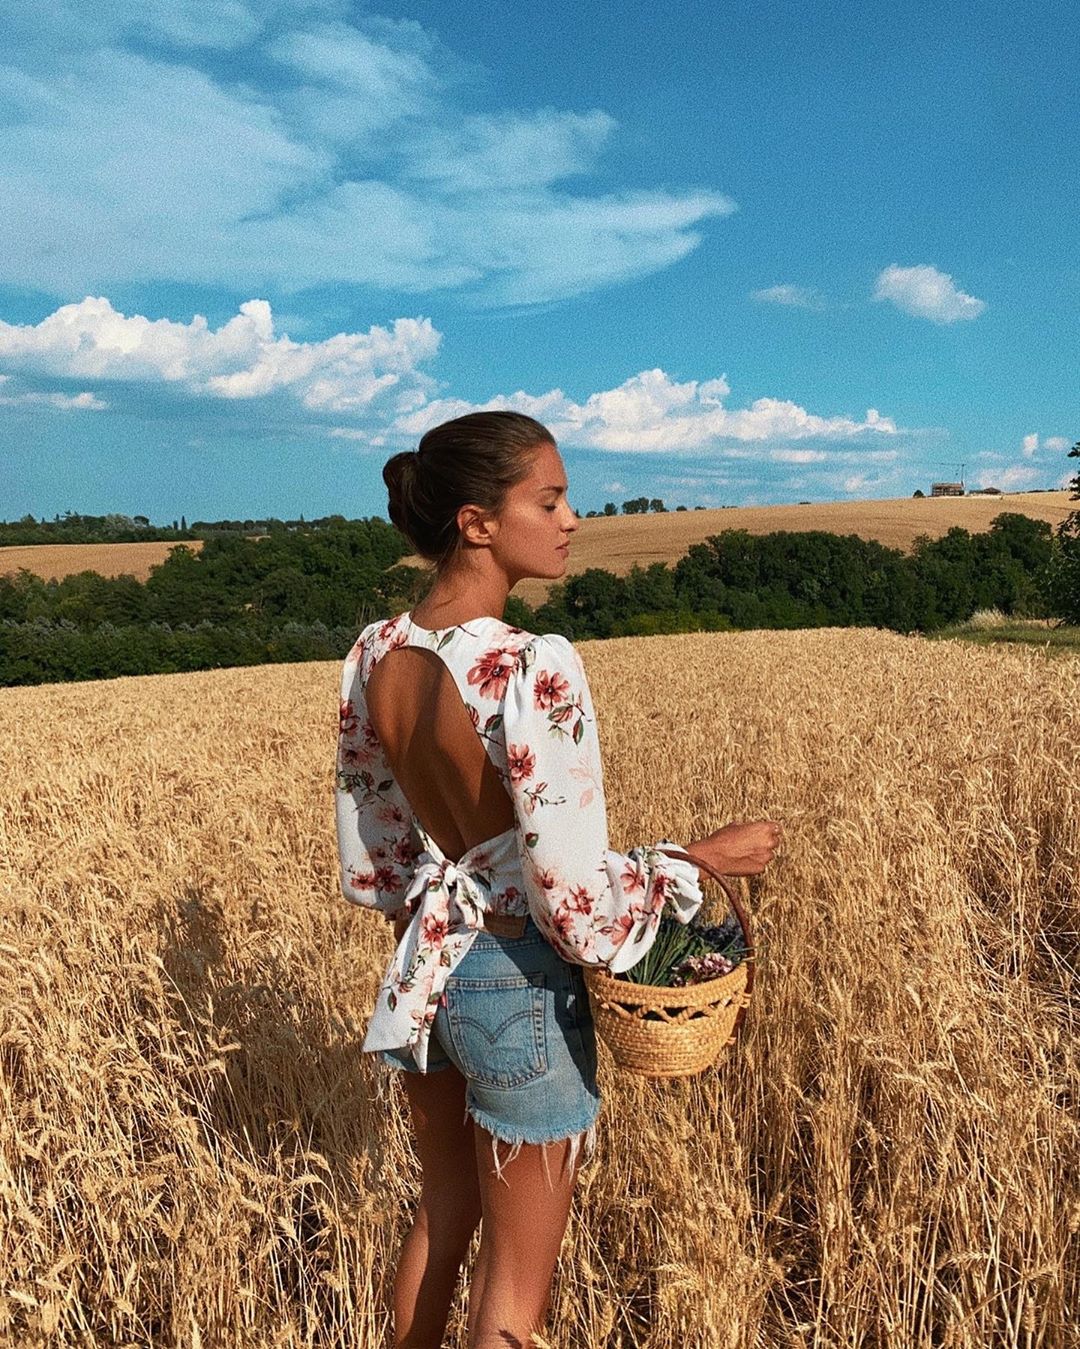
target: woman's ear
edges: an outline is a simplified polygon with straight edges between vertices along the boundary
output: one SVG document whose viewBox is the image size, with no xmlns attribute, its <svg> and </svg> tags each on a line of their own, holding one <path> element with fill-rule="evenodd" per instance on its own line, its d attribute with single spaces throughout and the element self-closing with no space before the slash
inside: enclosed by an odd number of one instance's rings
<svg viewBox="0 0 1080 1349">
<path fill-rule="evenodd" d="M 494 516 L 477 505 L 468 504 L 460 508 L 456 516 L 459 531 L 467 542 L 476 546 L 489 546 L 498 532 L 498 524 Z"/>
</svg>

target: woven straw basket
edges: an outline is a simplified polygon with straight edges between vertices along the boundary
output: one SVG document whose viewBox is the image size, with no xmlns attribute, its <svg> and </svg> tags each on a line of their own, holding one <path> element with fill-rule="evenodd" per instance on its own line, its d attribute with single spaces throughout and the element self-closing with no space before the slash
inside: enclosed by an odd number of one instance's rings
<svg viewBox="0 0 1080 1349">
<path fill-rule="evenodd" d="M 747 955 L 728 975 L 683 987 L 668 987 L 634 983 L 589 966 L 584 971 L 597 1033 L 609 1048 L 619 1068 L 639 1075 L 656 1078 L 690 1076 L 712 1067 L 735 1040 L 746 1013 L 754 980 L 754 949 L 749 918 L 734 887 L 710 865 L 683 852 L 665 849 L 666 854 L 688 860 L 719 882 L 742 929 Z"/>
</svg>

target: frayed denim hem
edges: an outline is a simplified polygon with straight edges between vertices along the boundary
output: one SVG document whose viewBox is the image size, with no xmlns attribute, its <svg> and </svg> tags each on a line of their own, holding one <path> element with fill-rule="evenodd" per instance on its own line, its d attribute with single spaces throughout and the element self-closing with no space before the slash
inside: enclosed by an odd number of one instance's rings
<svg viewBox="0 0 1080 1349">
<path fill-rule="evenodd" d="M 572 1173 L 580 1152 L 583 1163 L 591 1160 L 595 1151 L 600 1103 L 598 1103 L 591 1123 L 581 1131 L 555 1136 L 531 1138 L 523 1136 L 512 1138 L 501 1137 L 496 1131 L 503 1127 L 481 1109 L 467 1102 L 465 1109 L 465 1121 L 470 1118 L 489 1134 L 492 1146 L 494 1170 L 497 1178 L 508 1184 L 501 1170 L 516 1157 L 524 1145 L 540 1145 L 542 1149 L 542 1163 L 549 1189 L 554 1189 L 548 1164 L 548 1147 L 570 1140 L 570 1147 L 564 1160 L 564 1171 L 567 1167 Z M 500 1162 L 498 1147 L 500 1143 L 510 1144 L 510 1150 Z"/>
</svg>

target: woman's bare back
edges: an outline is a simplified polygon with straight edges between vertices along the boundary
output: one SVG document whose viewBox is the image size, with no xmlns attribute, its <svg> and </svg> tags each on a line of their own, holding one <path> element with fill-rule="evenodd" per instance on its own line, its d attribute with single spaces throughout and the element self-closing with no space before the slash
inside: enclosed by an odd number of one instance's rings
<svg viewBox="0 0 1080 1349">
<path fill-rule="evenodd" d="M 452 675 L 436 652 L 419 647 L 401 647 L 384 653 L 371 672 L 365 689 L 368 715 L 391 770 L 419 822 L 451 862 L 459 859 L 468 849 L 511 828 L 514 824 L 513 803 L 473 724 Z"/>
</svg>

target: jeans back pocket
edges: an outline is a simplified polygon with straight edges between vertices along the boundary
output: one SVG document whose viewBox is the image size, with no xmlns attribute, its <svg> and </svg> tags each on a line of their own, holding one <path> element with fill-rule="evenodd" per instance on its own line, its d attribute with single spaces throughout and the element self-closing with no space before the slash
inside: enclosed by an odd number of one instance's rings
<svg viewBox="0 0 1080 1349">
<path fill-rule="evenodd" d="M 449 1032 L 466 1076 L 485 1086 L 511 1088 L 527 1084 L 547 1071 L 548 1057 L 545 1018 L 546 975 L 541 972 L 486 978 L 451 977 L 446 984 L 446 1007 Z"/>
</svg>

